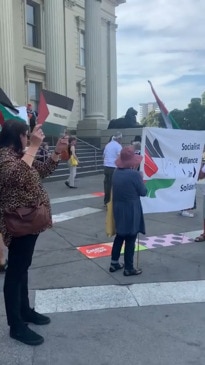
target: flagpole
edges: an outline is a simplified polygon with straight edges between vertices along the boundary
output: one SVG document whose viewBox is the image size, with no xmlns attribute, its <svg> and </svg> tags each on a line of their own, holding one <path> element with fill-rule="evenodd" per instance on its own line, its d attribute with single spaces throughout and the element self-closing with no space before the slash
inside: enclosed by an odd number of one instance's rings
<svg viewBox="0 0 205 365">
<path fill-rule="evenodd" d="M 165 124 L 166 128 L 172 128 L 170 129 L 176 128 L 174 129 L 179 129 L 179 127 L 177 123 L 168 111 L 167 109 L 161 100 L 158 96 L 158 95 L 155 90 L 150 80 L 148 80 L 148 82 L 151 88 L 153 94 L 155 98 L 159 108 Z"/>
<path fill-rule="evenodd" d="M 139 247 L 139 232 L 137 236 L 137 242 L 138 240 L 137 245 L 137 271 L 139 268 L 139 250 L 140 252 Z"/>
</svg>

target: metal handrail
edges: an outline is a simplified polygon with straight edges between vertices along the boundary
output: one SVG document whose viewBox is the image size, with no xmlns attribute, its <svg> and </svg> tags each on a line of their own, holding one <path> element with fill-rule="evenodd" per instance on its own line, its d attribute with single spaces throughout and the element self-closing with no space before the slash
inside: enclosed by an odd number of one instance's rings
<svg viewBox="0 0 205 365">
<path fill-rule="evenodd" d="M 94 158 L 95 168 L 97 171 L 97 151 L 102 151 L 101 148 L 99 148 L 81 139 L 77 137 L 77 139 L 76 137 L 77 141 L 79 141 L 94 149 Z"/>
<path fill-rule="evenodd" d="M 89 143 L 88 142 L 81 139 L 77 137 L 76 139 L 81 142 L 82 142 L 87 145 L 95 149 L 96 150 L 102 151 L 101 150 L 101 148 L 99 148 Z"/>
<path fill-rule="evenodd" d="M 97 151 L 102 151 L 102 149 L 91 144 L 79 138 L 75 138 L 79 141 L 82 142 L 87 145 L 91 147 Z M 55 145 L 51 145 L 48 147 L 54 150 L 55 149 Z"/>
<path fill-rule="evenodd" d="M 81 142 L 87 146 L 92 148 L 94 152 L 94 159 L 93 168 L 95 165 L 95 169 L 97 172 L 98 167 L 97 152 L 100 151 L 102 152 L 102 149 L 95 146 L 79 138 L 77 138 L 76 137 L 77 141 Z M 49 145 L 49 149 L 52 153 L 55 148 L 54 144 L 53 146 Z M 50 176 L 49 176 L 48 179 L 52 177 Z"/>
</svg>

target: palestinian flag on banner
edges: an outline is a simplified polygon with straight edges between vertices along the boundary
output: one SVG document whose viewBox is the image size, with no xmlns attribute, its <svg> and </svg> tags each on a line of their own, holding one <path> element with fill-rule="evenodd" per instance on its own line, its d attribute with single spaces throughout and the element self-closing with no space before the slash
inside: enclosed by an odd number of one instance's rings
<svg viewBox="0 0 205 365">
<path fill-rule="evenodd" d="M 0 125 L 3 125 L 4 122 L 11 119 L 14 119 L 21 122 L 27 122 L 27 119 L 25 114 L 23 110 L 21 109 L 24 107 L 19 108 L 14 106 L 10 100 L 1 88 L 0 89 Z"/>
<path fill-rule="evenodd" d="M 156 93 L 155 89 L 153 87 L 151 82 L 149 81 L 147 82 L 151 85 L 151 89 L 155 97 L 156 101 L 158 105 L 164 121 L 166 126 L 166 128 L 176 129 L 180 129 L 177 123 L 168 111 L 162 101 L 161 101 Z"/>
<path fill-rule="evenodd" d="M 73 107 L 74 100 L 68 97 L 43 89 L 40 95 L 40 99 L 38 111 L 38 118 L 37 120 L 38 124 L 43 124 L 43 129 L 45 134 L 54 136 L 58 137 L 60 133 L 64 132 L 64 129 L 68 127 L 69 118 Z"/>
</svg>

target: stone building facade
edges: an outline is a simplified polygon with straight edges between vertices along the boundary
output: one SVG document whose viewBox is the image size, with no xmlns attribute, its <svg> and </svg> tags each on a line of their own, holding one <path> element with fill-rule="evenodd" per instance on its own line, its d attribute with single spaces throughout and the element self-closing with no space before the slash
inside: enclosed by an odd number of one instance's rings
<svg viewBox="0 0 205 365">
<path fill-rule="evenodd" d="M 44 88 L 74 98 L 74 106 L 69 123 L 69 128 L 74 129 L 78 127 L 82 130 L 82 120 L 89 125 L 93 122 L 95 126 L 108 120 L 116 118 L 117 108 L 117 81 L 116 58 L 116 33 L 117 29 L 115 11 L 117 6 L 127 1 L 121 0 L 1 0 L 1 8 L 3 16 L 0 17 L 0 85 L 14 103 L 25 106 L 29 101 L 35 110 L 38 104 L 40 91 Z"/>
</svg>

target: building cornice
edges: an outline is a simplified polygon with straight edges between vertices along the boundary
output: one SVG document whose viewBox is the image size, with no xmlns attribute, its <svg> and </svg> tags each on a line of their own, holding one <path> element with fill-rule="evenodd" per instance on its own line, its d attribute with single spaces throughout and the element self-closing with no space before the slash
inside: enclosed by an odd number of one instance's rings
<svg viewBox="0 0 205 365">
<path fill-rule="evenodd" d="M 109 2 L 114 6 L 116 7 L 124 3 L 126 3 L 126 0 L 106 0 Z"/>
<path fill-rule="evenodd" d="M 105 24 L 110 26 L 111 29 L 116 30 L 118 26 L 117 25 L 117 24 L 110 20 L 104 17 L 101 17 L 101 21 L 103 25 L 104 24 L 105 26 Z"/>
<path fill-rule="evenodd" d="M 72 9 L 76 4 L 77 3 L 76 0 L 65 0 L 65 6 L 68 8 Z"/>
<path fill-rule="evenodd" d="M 126 0 L 116 0 L 117 6 L 121 4 L 126 3 Z"/>
<path fill-rule="evenodd" d="M 79 16 L 77 16 L 75 17 L 76 21 L 78 30 L 85 30 L 85 19 Z"/>
<path fill-rule="evenodd" d="M 38 73 L 42 74 L 46 74 L 46 72 L 45 68 L 40 67 L 28 64 L 27 64 L 25 65 L 24 66 L 24 72 L 26 80 L 27 80 L 30 72 Z"/>
</svg>

